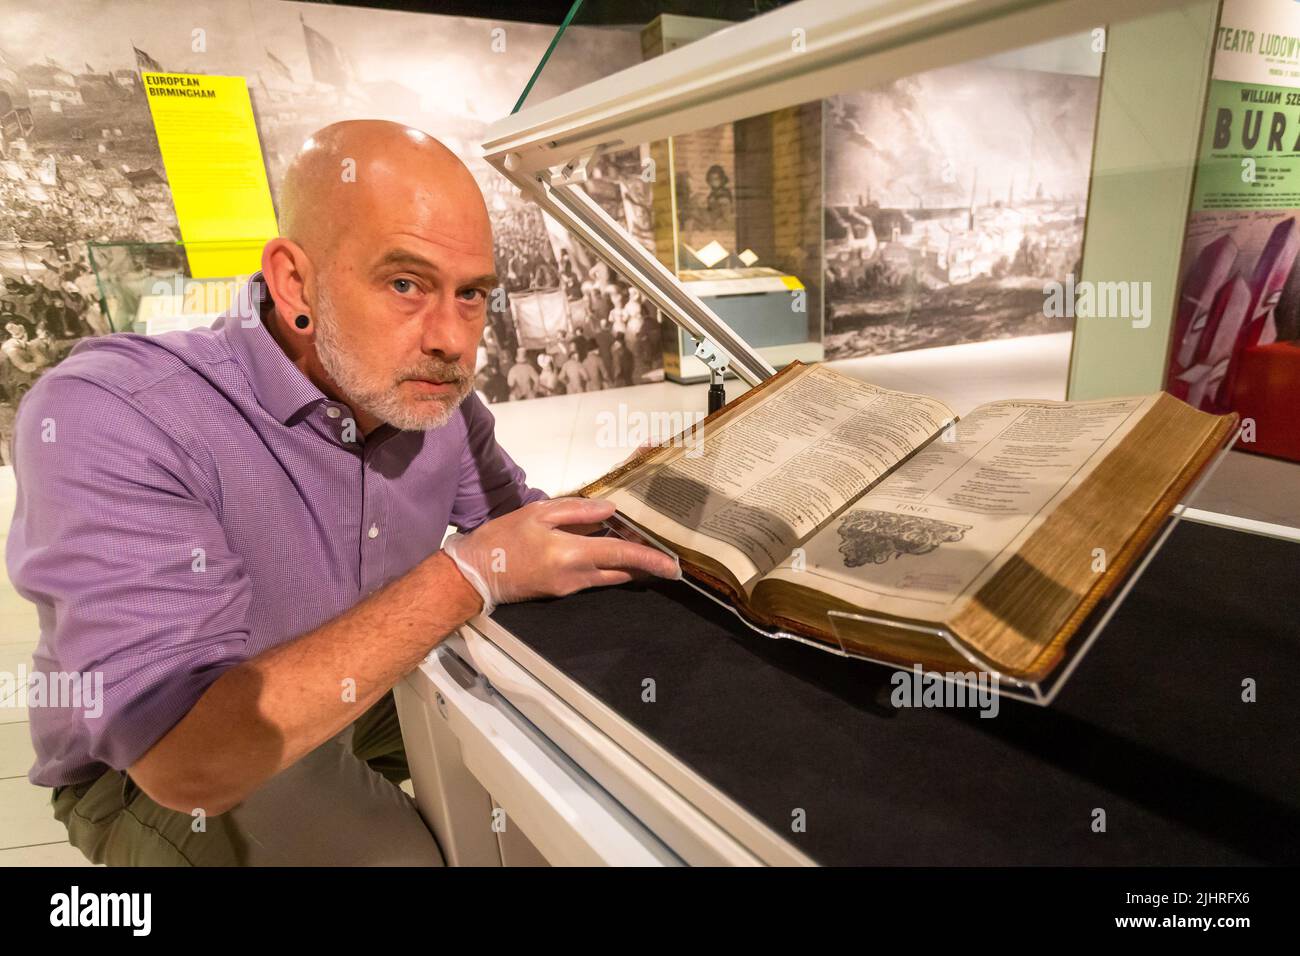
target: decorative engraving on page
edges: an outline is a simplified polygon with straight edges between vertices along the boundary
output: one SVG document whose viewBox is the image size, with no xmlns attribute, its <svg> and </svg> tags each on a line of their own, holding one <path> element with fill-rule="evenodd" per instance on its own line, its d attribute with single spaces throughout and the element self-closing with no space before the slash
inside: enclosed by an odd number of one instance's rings
<svg viewBox="0 0 1300 956">
<path fill-rule="evenodd" d="M 929 554 L 944 544 L 961 541 L 965 533 L 972 527 L 915 515 L 905 515 L 873 510 L 852 510 L 845 514 L 838 530 L 841 540 L 839 549 L 846 567 L 854 568 L 869 564 L 884 564 L 892 557 Z"/>
</svg>

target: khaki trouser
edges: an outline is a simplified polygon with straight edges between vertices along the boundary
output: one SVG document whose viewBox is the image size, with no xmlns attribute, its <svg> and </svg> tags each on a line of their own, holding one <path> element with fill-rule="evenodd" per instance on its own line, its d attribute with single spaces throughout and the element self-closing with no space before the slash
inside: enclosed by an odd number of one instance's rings
<svg viewBox="0 0 1300 956">
<path fill-rule="evenodd" d="M 393 696 L 390 691 L 350 727 L 278 774 L 229 812 L 203 820 L 157 805 L 124 772 L 111 770 L 90 783 L 54 788 L 54 816 L 68 828 L 69 841 L 93 862 L 114 866 L 216 866 L 443 865 L 441 852 L 409 797 L 395 784 L 409 777 Z"/>
</svg>

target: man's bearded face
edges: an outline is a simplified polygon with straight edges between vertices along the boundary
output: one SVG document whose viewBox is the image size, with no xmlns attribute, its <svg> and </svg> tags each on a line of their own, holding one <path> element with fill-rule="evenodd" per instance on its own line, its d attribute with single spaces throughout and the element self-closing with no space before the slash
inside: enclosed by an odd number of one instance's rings
<svg viewBox="0 0 1300 956">
<path fill-rule="evenodd" d="M 314 317 L 317 324 L 315 340 L 317 354 L 325 370 L 334 382 L 360 410 L 401 430 L 420 431 L 438 428 L 446 424 L 472 388 L 471 376 L 465 366 L 424 354 L 397 367 L 369 365 L 361 356 L 366 353 L 348 347 L 344 329 L 328 290 L 322 285 L 319 289 Z"/>
</svg>

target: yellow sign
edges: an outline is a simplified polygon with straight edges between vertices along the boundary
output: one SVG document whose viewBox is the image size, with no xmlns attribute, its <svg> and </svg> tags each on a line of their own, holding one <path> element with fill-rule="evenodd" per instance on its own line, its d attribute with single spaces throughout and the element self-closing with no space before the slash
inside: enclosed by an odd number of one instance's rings
<svg viewBox="0 0 1300 956">
<path fill-rule="evenodd" d="M 246 80 L 240 77 L 144 72 L 142 77 L 193 278 L 239 276 L 258 271 L 262 244 L 279 233 Z"/>
</svg>

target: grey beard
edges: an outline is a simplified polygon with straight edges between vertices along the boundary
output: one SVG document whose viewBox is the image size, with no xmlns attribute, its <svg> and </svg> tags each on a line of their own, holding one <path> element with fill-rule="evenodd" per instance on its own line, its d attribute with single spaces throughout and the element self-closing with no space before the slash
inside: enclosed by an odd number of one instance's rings
<svg viewBox="0 0 1300 956">
<path fill-rule="evenodd" d="M 339 342 L 337 316 L 332 300 L 323 286 L 319 290 L 316 313 L 316 351 L 323 367 L 333 381 L 356 408 L 395 428 L 406 431 L 424 431 L 443 427 L 470 392 L 470 383 L 459 368 L 455 369 L 458 392 L 452 400 L 439 396 L 429 396 L 416 399 L 418 406 L 414 407 L 399 395 L 401 377 L 386 388 L 376 388 L 369 384 L 365 374 Z M 421 372 L 413 371 L 411 377 L 419 377 Z M 448 368 L 443 362 L 443 374 Z"/>
</svg>

